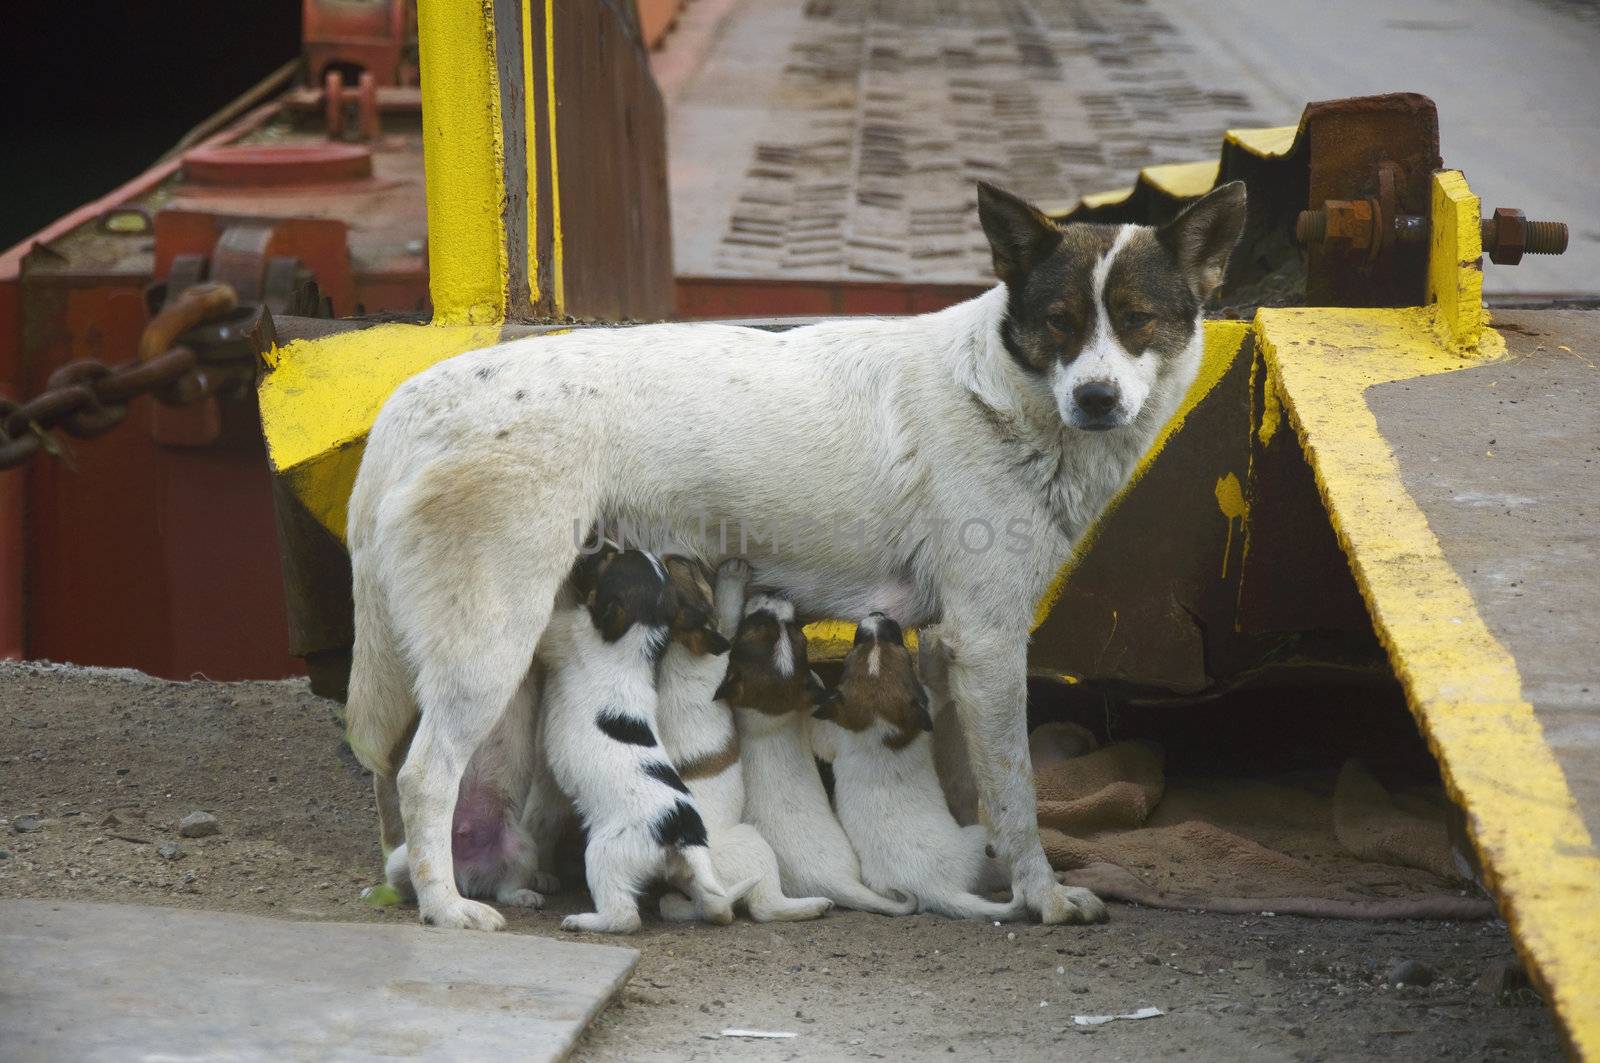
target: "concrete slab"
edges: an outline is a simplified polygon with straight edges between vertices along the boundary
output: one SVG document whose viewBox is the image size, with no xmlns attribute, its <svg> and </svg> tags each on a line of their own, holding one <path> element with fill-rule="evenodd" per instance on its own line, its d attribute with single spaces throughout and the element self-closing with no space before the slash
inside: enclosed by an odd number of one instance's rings
<svg viewBox="0 0 1600 1063">
<path fill-rule="evenodd" d="M 1448 560 L 1473 595 L 1480 615 L 1515 659 L 1525 698 L 1532 704 L 1550 749 L 1561 767 L 1591 837 L 1600 838 L 1600 628 L 1600 580 L 1594 568 L 1600 553 L 1600 311 L 1496 312 L 1494 322 L 1506 339 L 1512 358 L 1458 372 L 1384 384 L 1369 390 L 1368 402 L 1399 461 L 1402 483 L 1424 513 Z"/>
<path fill-rule="evenodd" d="M 639 960 L 635 950 L 521 935 L 469 933 L 394 926 L 290 922 L 233 914 L 135 906 L 13 900 L 0 904 L 0 1056 L 14 1063 L 50 1060 L 175 1060 L 562 1059 Z"/>
</svg>

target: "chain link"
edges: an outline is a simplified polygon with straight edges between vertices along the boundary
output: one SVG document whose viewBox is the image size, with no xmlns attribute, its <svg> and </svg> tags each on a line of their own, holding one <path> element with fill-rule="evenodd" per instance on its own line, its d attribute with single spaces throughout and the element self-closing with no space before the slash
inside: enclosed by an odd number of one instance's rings
<svg viewBox="0 0 1600 1063">
<path fill-rule="evenodd" d="M 220 283 L 188 287 L 151 319 L 141 336 L 136 360 L 112 367 L 95 360 L 79 360 L 62 365 L 49 377 L 44 391 L 23 403 L 0 397 L 0 471 L 18 467 L 42 450 L 59 455 L 60 447 L 48 433 L 58 428 L 76 438 L 90 438 L 109 432 L 125 419 L 130 400 L 149 393 L 165 405 L 184 405 L 254 379 L 256 356 L 260 353 L 263 312 L 259 307 L 239 306 L 233 289 Z"/>
</svg>

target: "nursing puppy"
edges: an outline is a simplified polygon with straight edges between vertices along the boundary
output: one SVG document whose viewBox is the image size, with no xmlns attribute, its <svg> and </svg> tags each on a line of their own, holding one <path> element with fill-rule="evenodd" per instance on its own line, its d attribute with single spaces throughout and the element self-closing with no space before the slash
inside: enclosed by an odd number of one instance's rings
<svg viewBox="0 0 1600 1063">
<path fill-rule="evenodd" d="M 648 543 L 687 542 L 708 563 L 747 551 L 760 584 L 779 589 L 803 617 L 860 616 L 880 610 L 906 626 L 942 624 L 952 695 L 994 845 L 1030 910 L 1047 923 L 1104 919 L 1105 907 L 1091 892 L 1057 884 L 1040 842 L 1025 723 L 1027 645 L 1035 607 L 1079 540 L 1133 471 L 1194 380 L 1203 354 L 1202 306 L 1221 281 L 1245 220 L 1244 186 L 1237 182 L 1215 189 L 1162 226 L 1061 224 L 991 185 L 978 187 L 978 213 L 1000 283 L 986 294 L 937 312 L 903 318 L 839 318 L 779 333 L 703 322 L 573 330 L 563 335 L 524 338 L 445 360 L 403 383 L 372 425 L 348 508 L 356 628 L 347 714 L 352 749 L 398 798 L 423 917 L 441 926 L 491 926 L 481 910 L 462 903 L 451 870 L 451 816 L 461 775 L 519 687 L 586 531 L 598 523 L 664 529 Z M 394 751 L 414 722 L 417 733 L 402 764 Z"/>
<path fill-rule="evenodd" d="M 671 555 L 663 560 L 678 597 L 678 612 L 658 676 L 659 703 L 658 722 L 661 744 L 689 789 L 706 825 L 714 868 L 723 882 L 757 879 L 743 901 L 755 922 L 802 920 L 820 917 L 833 905 L 827 897 L 789 898 L 783 895 L 777 858 L 757 829 L 744 821 L 745 787 L 732 709 L 715 694 L 727 671 L 728 640 L 705 626 L 713 610 L 712 594 L 699 563 Z M 736 558 L 724 563 L 718 575 L 714 612 L 731 635 L 743 608 L 750 568 Z M 664 894 L 659 905 L 663 918 L 677 921 L 696 917 L 692 902 L 677 893 Z"/>
<path fill-rule="evenodd" d="M 898 623 L 875 613 L 858 624 L 855 642 L 846 660 L 841 684 L 817 707 L 813 737 L 816 754 L 833 765 L 835 804 L 840 822 L 859 857 L 863 882 L 877 892 L 900 891 L 916 897 L 920 910 L 958 918 L 1016 919 L 1027 913 L 1021 897 L 999 904 L 974 893 L 1002 888 L 1007 878 L 988 853 L 987 832 L 982 826 L 959 826 L 949 811 L 936 773 L 927 695 L 917 676 Z"/>
<path fill-rule="evenodd" d="M 886 915 L 906 915 L 916 911 L 916 899 L 889 899 L 863 885 L 858 858 L 831 807 L 812 754 L 811 715 L 827 691 L 809 670 L 804 639 L 788 601 L 760 595 L 750 601 L 731 650 L 727 676 L 715 696 L 735 710 L 746 794 L 745 819 L 759 831 L 777 857 L 783 891 L 791 896 L 817 895 L 849 908 Z"/>
<path fill-rule="evenodd" d="M 721 925 L 732 920 L 732 903 L 749 883 L 728 894 L 717 879 L 708 850 L 706 828 L 688 788 L 660 750 L 656 735 L 657 695 L 654 674 L 676 613 L 674 595 L 661 561 L 639 550 L 605 553 L 579 566 L 573 577 L 583 603 L 555 612 L 539 652 L 553 662 L 546 687 L 539 739 L 555 781 L 572 801 L 587 830 L 585 871 L 596 912 L 565 917 L 562 929 L 612 933 L 633 933 L 641 924 L 636 895 L 652 880 L 662 877 L 691 896 L 697 917 Z"/>
</svg>

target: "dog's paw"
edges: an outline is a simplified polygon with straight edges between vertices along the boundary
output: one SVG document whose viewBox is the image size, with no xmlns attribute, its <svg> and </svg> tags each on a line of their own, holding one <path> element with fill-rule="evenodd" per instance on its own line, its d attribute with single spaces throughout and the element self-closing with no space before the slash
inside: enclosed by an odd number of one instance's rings
<svg viewBox="0 0 1600 1063">
<path fill-rule="evenodd" d="M 528 874 L 526 885 L 533 890 L 548 895 L 561 893 L 560 879 L 553 873 L 545 871 L 533 871 Z"/>
<path fill-rule="evenodd" d="M 673 892 L 667 892 L 661 896 L 659 904 L 659 911 L 663 920 L 671 922 L 690 922 L 698 919 L 698 913 L 692 901 L 681 894 Z"/>
<path fill-rule="evenodd" d="M 1078 887 L 1067 886 L 1052 882 L 1042 893 L 1028 896 L 1028 907 L 1038 911 L 1043 924 L 1080 924 L 1104 922 L 1108 919 L 1108 912 L 1103 902 L 1089 890 Z"/>
<path fill-rule="evenodd" d="M 506 906 L 529 909 L 542 909 L 545 904 L 545 898 L 543 894 L 533 889 L 522 888 L 502 891 L 496 897 L 497 901 Z"/>
<path fill-rule="evenodd" d="M 632 933 L 638 930 L 642 924 L 637 912 L 630 918 L 623 917 L 609 918 L 598 913 L 585 913 L 566 916 L 562 921 L 561 929 L 565 931 L 597 933 L 613 933 L 617 934 Z"/>
<path fill-rule="evenodd" d="M 462 898 L 457 898 L 450 902 L 428 906 L 420 912 L 421 922 L 426 925 L 451 929 L 470 929 L 486 931 L 498 931 L 505 927 L 504 917 L 495 909 L 487 904 Z"/>
<path fill-rule="evenodd" d="M 719 581 L 726 581 L 736 584 L 741 587 L 747 586 L 753 576 L 753 569 L 749 562 L 741 557 L 730 557 L 722 562 L 718 567 L 717 574 Z"/>
</svg>

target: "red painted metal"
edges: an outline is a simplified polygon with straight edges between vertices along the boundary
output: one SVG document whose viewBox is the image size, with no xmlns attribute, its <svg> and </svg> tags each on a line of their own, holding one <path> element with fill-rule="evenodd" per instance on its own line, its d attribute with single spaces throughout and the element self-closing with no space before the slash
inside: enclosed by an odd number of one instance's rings
<svg viewBox="0 0 1600 1063">
<path fill-rule="evenodd" d="M 309 84 L 319 84 L 329 69 L 343 67 L 370 71 L 380 85 L 413 85 L 417 83 L 416 47 L 417 41 L 415 0 L 303 0 L 302 35 Z"/>
<path fill-rule="evenodd" d="M 233 145 L 198 148 L 183 155 L 182 171 L 186 180 L 206 185 L 247 186 L 255 188 L 330 183 L 371 177 L 373 170 L 371 149 L 358 145 L 329 143 L 263 145 Z"/>
</svg>

